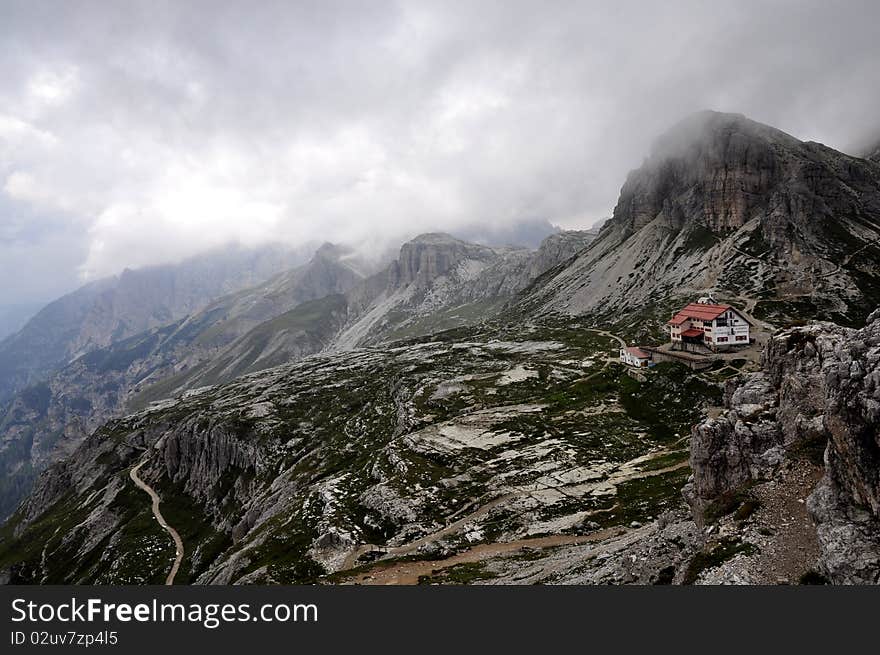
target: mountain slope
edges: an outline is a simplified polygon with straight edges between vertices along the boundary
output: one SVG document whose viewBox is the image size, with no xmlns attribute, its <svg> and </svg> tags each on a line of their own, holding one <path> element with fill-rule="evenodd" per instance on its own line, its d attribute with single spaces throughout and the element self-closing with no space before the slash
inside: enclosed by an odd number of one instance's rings
<svg viewBox="0 0 880 655">
<path fill-rule="evenodd" d="M 475 324 L 493 316 L 536 276 L 566 260 L 589 244 L 593 237 L 592 232 L 564 232 L 547 238 L 537 251 L 505 247 L 489 247 L 465 242 L 445 234 L 424 234 L 402 245 L 397 259 L 383 270 L 334 295 L 316 298 L 248 331 L 212 357 L 182 371 L 145 390 L 136 400 L 138 407 L 165 397 L 172 397 L 196 387 L 227 382 L 240 375 L 257 371 L 322 351 L 342 352 L 354 348 L 434 333 L 441 330 Z"/>
<path fill-rule="evenodd" d="M 49 373 L 82 354 L 149 329 L 165 325 L 200 309 L 216 298 L 254 285 L 302 262 L 301 255 L 284 247 L 268 246 L 255 249 L 231 247 L 195 257 L 178 264 L 125 271 L 118 276 L 94 282 L 49 304 L 32 318 L 21 330 L 0 342 L 0 404 L 9 399 L 14 392 L 29 384 L 43 380 Z"/>
<path fill-rule="evenodd" d="M 12 511 L 26 492 L 35 475 L 50 463 L 67 455 L 90 433 L 110 417 L 119 414 L 140 391 L 182 371 L 188 371 L 210 361 L 229 344 L 261 324 L 273 329 L 278 325 L 271 322 L 295 306 L 320 298 L 336 297 L 364 278 L 351 252 L 326 243 L 315 254 L 308 264 L 278 275 L 256 287 L 235 293 L 215 301 L 202 310 L 168 325 L 121 340 L 81 355 L 42 382 L 22 390 L 0 410 L 0 517 L 5 517 Z M 272 364 L 282 363 L 278 355 Z"/>
<path fill-rule="evenodd" d="M 41 384 L 20 393 L 0 414 L 0 516 L 7 516 L 26 493 L 35 475 L 52 462 L 69 455 L 88 434 L 129 407 L 142 408 L 153 401 L 176 396 L 199 387 L 227 382 L 239 376 L 297 360 L 323 350 L 345 351 L 357 345 L 429 333 L 448 327 L 472 324 L 492 315 L 536 274 L 583 249 L 593 236 L 588 232 L 567 232 L 549 237 L 538 251 L 478 246 L 443 235 L 424 235 L 401 247 L 400 258 L 380 273 L 364 278 L 369 269 L 350 250 L 329 244 L 322 246 L 306 266 L 281 274 L 259 286 L 216 300 L 203 310 L 170 325 L 125 339 L 77 358 Z"/>
<path fill-rule="evenodd" d="M 566 529 L 573 544 L 595 529 L 586 518 L 611 525 L 655 515 L 668 504 L 680 502 L 678 491 L 687 473 L 680 464 L 685 454 L 674 442 L 699 415 L 699 405 L 718 391 L 665 367 L 643 388 L 604 358 L 617 344 L 612 338 L 570 324 L 558 328 L 522 325 L 508 331 L 458 330 L 429 342 L 314 356 L 193 393 L 107 425 L 89 437 L 71 457 L 52 466 L 0 534 L 0 570 L 10 582 L 142 583 L 158 580 L 170 566 L 174 546 L 149 517 L 149 500 L 129 479 L 128 468 L 145 460 L 140 474 L 161 496 L 163 514 L 183 537 L 185 554 L 178 581 L 194 583 L 310 582 L 368 560 L 374 544 L 385 544 L 401 557 L 468 548 L 481 542 L 522 540 L 551 530 Z M 646 410 L 646 397 L 670 401 L 661 416 Z M 644 499 L 637 506 L 620 506 L 617 496 Z"/>
<path fill-rule="evenodd" d="M 532 288 L 524 302 L 531 311 L 616 315 L 650 307 L 674 297 L 691 297 L 708 293 L 731 299 L 754 299 L 758 317 L 780 322 L 808 318 L 836 319 L 850 325 L 861 324 L 880 298 L 880 165 L 849 156 L 819 144 L 801 142 L 791 136 L 738 115 L 705 112 L 686 119 L 657 142 L 650 157 L 627 177 L 612 218 L 592 246 L 567 268 Z"/>
</svg>

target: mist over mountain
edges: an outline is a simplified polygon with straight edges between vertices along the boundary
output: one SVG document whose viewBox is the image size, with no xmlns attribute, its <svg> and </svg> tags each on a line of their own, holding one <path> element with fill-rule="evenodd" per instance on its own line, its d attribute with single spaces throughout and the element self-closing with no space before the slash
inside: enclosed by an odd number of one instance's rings
<svg viewBox="0 0 880 655">
<path fill-rule="evenodd" d="M 44 303 L 35 303 L 13 304 L 0 307 L 0 340 L 16 332 L 23 327 L 26 322 L 44 306 Z"/>
<path fill-rule="evenodd" d="M 93 282 L 47 305 L 28 321 L 20 330 L 0 342 L 0 401 L 5 401 L 15 392 L 33 382 L 41 380 L 54 370 L 82 354 L 151 328 L 161 326 L 201 308 L 210 301 L 229 292 L 250 286 L 302 261 L 303 253 L 280 246 L 270 246 L 256 249 L 230 247 L 193 258 L 179 264 L 125 271 L 121 275 Z"/>
<path fill-rule="evenodd" d="M 279 241 L 296 245 L 329 241 L 378 252 L 425 232 L 440 231 L 486 245 L 538 246 L 544 224 L 583 230 L 612 211 L 621 181 L 661 132 L 684 115 L 705 108 L 738 111 L 799 137 L 835 147 L 876 139 L 880 84 L 874 30 L 878 9 L 870 2 L 852 2 L 841 8 L 814 1 L 768 5 L 749 0 L 718 7 L 690 0 L 670 6 L 594 2 L 572 3 L 548 11 L 538 2 L 496 2 L 455 8 L 430 0 L 407 6 L 382 0 L 369 7 L 271 4 L 256 12 L 229 0 L 155 8 L 151 2 L 136 0 L 123 6 L 56 7 L 51 23 L 27 1 L 11 0 L 0 33 L 15 54 L 2 63 L 0 138 L 0 278 L 20 282 L 0 288 L 0 305 L 24 302 L 130 269 L 172 262 L 233 242 L 252 246 Z"/>
<path fill-rule="evenodd" d="M 490 225 L 472 225 L 455 231 L 453 235 L 465 241 L 488 245 L 506 245 L 533 248 L 539 247 L 542 241 L 549 236 L 560 231 L 559 227 L 552 225 L 548 220 L 536 220 L 509 225 L 494 226 Z"/>
<path fill-rule="evenodd" d="M 476 244 L 442 233 L 426 233 L 403 243 L 391 263 L 377 264 L 353 248 L 325 243 L 305 264 L 218 299 L 175 321 L 95 347 L 15 396 L 0 415 L 3 513 L 11 513 L 0 548 L 5 579 L 16 582 L 152 582 L 164 574 L 167 539 L 138 531 L 148 511 L 126 475 L 137 464 L 182 529 L 181 582 L 230 583 L 451 581 L 449 557 L 475 557 L 481 544 L 497 548 L 479 561 L 480 580 L 585 583 L 729 581 L 763 583 L 812 575 L 841 584 L 874 580 L 879 542 L 874 503 L 876 466 L 862 438 L 874 420 L 877 312 L 880 296 L 880 166 L 737 115 L 706 111 L 687 117 L 658 138 L 647 158 L 625 178 L 612 218 L 588 231 L 555 231 L 536 248 Z M 729 355 L 690 354 L 711 367 L 700 372 L 669 361 L 632 376 L 614 355 L 631 340 L 662 341 L 669 313 L 699 295 L 730 303 L 748 318 L 757 342 Z M 523 547 L 544 549 L 534 563 L 506 555 Z M 779 506 L 796 515 L 797 527 L 779 521 Z M 409 572 L 413 555 L 425 560 L 421 576 Z M 150 544 L 157 557 L 137 559 L 133 554 Z M 792 509 L 790 494 L 810 499 Z M 846 324 L 807 325 L 818 318 Z"/>
<path fill-rule="evenodd" d="M 244 3 L 232 0 L 41 3 L 5 0 L 0 23 L 0 494 L 0 584 L 559 585 L 880 584 L 880 14 L 880 3 L 868 0 L 728 3 L 504 0 Z M 830 639 L 852 632 L 832 625 Z"/>
<path fill-rule="evenodd" d="M 652 311 L 682 297 L 711 294 L 732 299 L 750 299 L 758 317 L 782 321 L 805 315 L 859 325 L 880 302 L 878 291 L 880 244 L 880 185 L 876 164 L 789 135 L 736 114 L 702 112 L 685 119 L 657 140 L 650 156 L 628 176 L 611 220 L 591 248 L 570 266 L 535 290 L 529 302 L 546 310 L 572 313 Z"/>
</svg>

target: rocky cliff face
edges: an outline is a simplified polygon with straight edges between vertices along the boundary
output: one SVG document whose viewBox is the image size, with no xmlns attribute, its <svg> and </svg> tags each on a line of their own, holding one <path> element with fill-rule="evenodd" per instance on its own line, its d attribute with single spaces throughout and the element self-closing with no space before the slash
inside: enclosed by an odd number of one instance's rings
<svg viewBox="0 0 880 655">
<path fill-rule="evenodd" d="M 834 583 L 880 583 L 880 380 L 880 311 L 872 313 L 865 328 L 854 330 L 826 323 L 785 331 L 773 337 L 764 350 L 764 371 L 748 375 L 742 383 L 729 390 L 725 411 L 719 418 L 703 421 L 694 428 L 691 445 L 692 481 L 684 491 L 699 523 L 719 514 L 750 486 L 774 481 L 786 465 L 822 451 L 824 474 L 806 502 L 816 526 L 820 550 L 818 568 Z"/>
<path fill-rule="evenodd" d="M 611 220 L 596 242 L 570 265 L 532 290 L 526 301 L 533 310 L 574 314 L 642 311 L 674 296 L 686 297 L 710 293 L 718 297 L 755 299 L 758 318 L 784 323 L 796 319 L 819 317 L 858 326 L 880 301 L 880 166 L 867 160 L 849 156 L 816 143 L 807 143 L 738 115 L 703 112 L 683 122 L 659 140 L 644 164 L 628 176 Z"/>
<path fill-rule="evenodd" d="M 389 283 L 394 287 L 399 287 L 416 284 L 427 285 L 437 278 L 447 274 L 463 262 L 487 262 L 496 258 L 496 252 L 491 248 L 461 241 L 445 234 L 430 233 L 421 235 L 401 246 L 398 258 L 392 265 L 389 271 Z"/>
<path fill-rule="evenodd" d="M 756 211 L 764 211 L 772 193 L 780 184 L 784 175 L 787 153 L 797 149 L 800 143 L 792 137 L 772 128 L 748 121 L 743 117 L 712 113 L 701 113 L 691 117 L 676 126 L 657 141 L 651 154 L 640 169 L 630 174 L 622 189 L 613 220 L 634 232 L 657 219 L 679 228 L 688 223 L 698 223 L 717 233 L 742 227 Z"/>
</svg>

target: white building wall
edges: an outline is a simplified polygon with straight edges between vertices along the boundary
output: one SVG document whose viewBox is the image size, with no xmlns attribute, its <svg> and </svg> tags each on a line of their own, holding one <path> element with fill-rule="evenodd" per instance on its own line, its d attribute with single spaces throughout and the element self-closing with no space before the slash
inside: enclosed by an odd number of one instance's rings
<svg viewBox="0 0 880 655">
<path fill-rule="evenodd" d="M 706 344 L 717 346 L 740 345 L 748 345 L 750 341 L 750 330 L 748 322 L 735 310 L 731 309 L 726 312 L 728 317 L 726 321 L 727 325 L 717 325 L 717 319 L 713 321 L 702 321 L 698 319 L 689 319 L 678 326 L 670 324 L 670 339 L 675 342 L 682 341 L 681 333 L 688 329 L 701 329 L 704 333 L 704 340 Z"/>
<path fill-rule="evenodd" d="M 627 365 L 637 367 L 644 367 L 648 365 L 649 361 L 648 359 L 642 359 L 635 356 L 626 349 L 622 348 L 619 350 L 621 362 Z"/>
<path fill-rule="evenodd" d="M 717 325 L 718 320 L 714 321 L 711 330 L 706 332 L 706 340 L 713 345 L 723 346 L 736 345 L 748 345 L 750 338 L 750 331 L 748 322 L 734 310 L 727 311 L 726 325 Z"/>
</svg>

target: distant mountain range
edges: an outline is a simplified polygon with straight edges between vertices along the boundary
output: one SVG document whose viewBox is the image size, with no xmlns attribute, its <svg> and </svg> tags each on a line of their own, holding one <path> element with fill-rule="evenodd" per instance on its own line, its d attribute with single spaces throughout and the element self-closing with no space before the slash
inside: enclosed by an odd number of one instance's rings
<svg viewBox="0 0 880 655">
<path fill-rule="evenodd" d="M 91 347 L 38 382 L 19 391 L 0 413 L 0 515 L 11 513 L 37 473 L 52 462 L 69 455 L 84 438 L 112 416 L 198 387 L 231 381 L 235 377 L 299 359 L 322 350 L 342 350 L 474 323 L 489 317 L 539 274 L 574 255 L 592 241 L 593 232 L 561 232 L 548 237 L 539 249 L 495 248 L 470 244 L 443 234 L 423 235 L 403 245 L 398 259 L 377 273 L 352 250 L 330 244 L 323 244 L 306 264 L 274 276 L 259 285 L 218 298 L 179 320 L 95 347 L 99 339 L 111 339 L 105 332 L 87 329 L 94 323 L 121 325 L 114 303 L 82 302 L 86 292 L 63 299 L 62 306 L 88 307 L 87 316 L 103 316 L 102 320 L 79 321 L 79 334 L 89 334 Z M 28 343 L 57 308 L 49 307 L 8 344 Z M 134 304 L 133 284 L 108 281 L 110 298 L 124 297 Z M 170 270 L 144 272 L 142 276 L 171 276 Z M 148 314 L 141 306 L 141 320 L 154 321 L 155 312 Z M 70 339 L 55 345 L 58 351 L 69 349 Z M 106 317 L 99 311 L 102 306 L 111 308 Z M 27 373 L 37 379 L 38 370 Z"/>
<path fill-rule="evenodd" d="M 200 309 L 219 296 L 251 286 L 305 260 L 304 253 L 273 245 L 254 249 L 231 247 L 201 255 L 177 264 L 125 271 L 119 275 L 93 282 L 51 303 L 40 311 L 19 331 L 0 342 L 0 402 L 7 400 L 18 390 L 31 383 L 43 380 L 48 374 L 82 354 L 155 327 L 160 327 Z"/>
<path fill-rule="evenodd" d="M 664 324 L 677 304 L 706 294 L 734 304 L 769 328 L 829 319 L 852 328 L 823 328 L 842 344 L 851 336 L 869 344 L 879 323 L 863 326 L 880 301 L 880 163 L 809 143 L 736 114 L 705 112 L 687 118 L 659 139 L 643 164 L 628 175 L 612 217 L 594 231 L 553 233 L 536 249 L 479 245 L 434 232 L 408 241 L 388 265 L 369 265 L 347 248 L 325 243 L 305 263 L 219 293 L 225 283 L 151 288 L 129 318 L 129 304 L 145 283 L 126 283 L 123 303 L 119 279 L 77 292 L 0 347 L 17 372 L 5 377 L 7 405 L 0 415 L 0 514 L 13 514 L 0 538 L 0 568 L 9 582 L 155 582 L 166 567 L 168 540 L 155 527 L 127 472 L 137 463 L 185 533 L 184 580 L 209 583 L 334 581 L 333 576 L 382 555 L 370 546 L 379 543 L 401 557 L 456 552 L 475 544 L 552 534 L 576 541 L 587 531 L 628 524 L 634 531 L 680 501 L 688 456 L 680 444 L 707 405 L 722 403 L 722 378 L 698 379 L 669 366 L 640 381 L 617 369 L 608 355 L 626 341 L 661 337 Z M 596 581 L 635 579 L 633 571 L 608 570 L 592 555 L 573 575 Z M 648 581 L 688 579 L 676 550 Z M 738 453 L 713 451 L 714 423 L 703 428 L 706 462 Z M 868 457 L 861 454 L 846 488 L 859 489 Z M 856 374 L 873 365 L 863 350 L 833 357 L 860 362 Z M 675 543 L 699 550 L 689 521 Z M 156 561 L 134 557 L 151 543 Z M 854 441 L 840 438 L 837 457 Z"/>
</svg>

